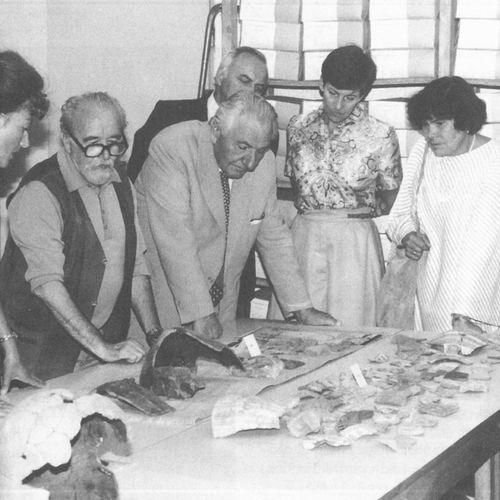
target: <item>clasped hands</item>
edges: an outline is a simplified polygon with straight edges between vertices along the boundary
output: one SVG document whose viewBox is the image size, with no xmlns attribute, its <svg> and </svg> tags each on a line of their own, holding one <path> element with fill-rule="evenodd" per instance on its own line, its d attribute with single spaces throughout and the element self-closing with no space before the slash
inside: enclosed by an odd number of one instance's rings
<svg viewBox="0 0 500 500">
<path fill-rule="evenodd" d="M 409 233 L 402 239 L 401 244 L 405 249 L 405 255 L 410 259 L 417 261 L 422 257 L 424 251 L 428 251 L 430 248 L 430 242 L 426 234 L 415 231 Z"/>
</svg>

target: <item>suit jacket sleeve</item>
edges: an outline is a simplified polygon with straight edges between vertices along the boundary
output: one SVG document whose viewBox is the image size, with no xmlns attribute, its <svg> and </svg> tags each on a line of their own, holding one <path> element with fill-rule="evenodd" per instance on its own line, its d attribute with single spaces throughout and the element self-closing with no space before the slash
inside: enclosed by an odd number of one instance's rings
<svg viewBox="0 0 500 500">
<path fill-rule="evenodd" d="M 186 158 L 190 157 L 187 143 L 177 140 L 174 133 L 170 129 L 165 131 L 153 141 L 142 174 L 143 188 L 152 236 L 166 277 L 173 294 L 182 323 L 186 323 L 214 312 L 207 281 L 197 254 L 198 246 L 194 231 L 193 215 L 190 206 L 190 191 L 188 171 L 186 167 Z"/>
<path fill-rule="evenodd" d="M 281 306 L 286 314 L 312 306 L 304 281 L 300 272 L 291 233 L 279 211 L 276 194 L 276 184 L 274 179 L 270 186 L 266 205 L 265 214 L 261 227 L 257 236 L 257 247 L 276 293 Z M 263 161 L 270 160 L 267 156 Z M 271 170 L 274 174 L 274 166 Z"/>
</svg>

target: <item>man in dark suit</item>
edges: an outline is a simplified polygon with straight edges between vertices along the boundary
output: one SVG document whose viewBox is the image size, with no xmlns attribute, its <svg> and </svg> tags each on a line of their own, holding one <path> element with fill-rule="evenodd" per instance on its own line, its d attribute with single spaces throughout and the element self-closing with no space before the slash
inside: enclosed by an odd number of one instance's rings
<svg viewBox="0 0 500 500">
<path fill-rule="evenodd" d="M 144 125 L 135 133 L 133 147 L 127 169 L 130 178 L 135 181 L 142 167 L 147 156 L 150 143 L 154 136 L 166 127 L 180 122 L 193 120 L 206 121 L 214 115 L 220 103 L 226 101 L 230 95 L 240 90 L 250 90 L 259 95 L 264 95 L 267 89 L 268 79 L 268 74 L 265 56 L 259 51 L 250 47 L 243 46 L 230 51 L 223 59 L 216 72 L 213 92 L 206 92 L 202 98 L 182 100 L 158 101 L 154 109 Z"/>
<path fill-rule="evenodd" d="M 264 95 L 267 89 L 268 81 L 268 74 L 265 56 L 259 51 L 250 47 L 242 46 L 231 51 L 223 58 L 216 72 L 213 93 L 207 92 L 202 98 L 187 100 L 158 101 L 153 111 L 144 125 L 135 133 L 133 147 L 127 170 L 130 178 L 135 181 L 146 159 L 151 140 L 162 130 L 169 126 L 180 122 L 192 120 L 206 121 L 214 116 L 220 103 L 228 99 L 231 95 L 240 90 L 249 90 L 259 95 Z M 255 285 L 255 254 L 251 252 L 241 277 L 237 314 L 238 317 L 249 317 L 250 311 L 250 303 L 253 297 Z M 276 140 L 271 147 L 275 154 L 277 150 Z"/>
</svg>

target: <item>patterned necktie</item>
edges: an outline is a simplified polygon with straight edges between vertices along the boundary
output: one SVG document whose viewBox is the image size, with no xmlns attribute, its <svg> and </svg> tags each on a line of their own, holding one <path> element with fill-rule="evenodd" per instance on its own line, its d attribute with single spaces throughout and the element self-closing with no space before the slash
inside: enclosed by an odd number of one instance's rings
<svg viewBox="0 0 500 500">
<path fill-rule="evenodd" d="M 229 222 L 230 202 L 230 190 L 228 178 L 222 171 L 219 171 L 223 194 L 223 200 L 224 206 L 225 218 L 226 240 L 227 238 L 228 226 Z M 223 278 L 224 262 L 223 266 L 216 279 L 212 285 L 209 291 L 212 301 L 214 307 L 218 305 L 223 296 Z"/>
<path fill-rule="evenodd" d="M 225 216 L 226 232 L 226 237 L 227 235 L 229 221 L 230 203 L 230 190 L 229 183 L 227 175 L 220 171 L 219 170 L 222 187 Z"/>
</svg>

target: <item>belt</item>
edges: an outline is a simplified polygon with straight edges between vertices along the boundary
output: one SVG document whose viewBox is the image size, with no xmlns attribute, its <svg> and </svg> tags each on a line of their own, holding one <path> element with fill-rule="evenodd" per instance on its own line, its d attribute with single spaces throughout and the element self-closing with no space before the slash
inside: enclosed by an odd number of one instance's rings
<svg viewBox="0 0 500 500">
<path fill-rule="evenodd" d="M 348 215 L 347 213 L 347 218 L 368 219 L 373 217 L 372 213 L 350 213 Z"/>
</svg>

